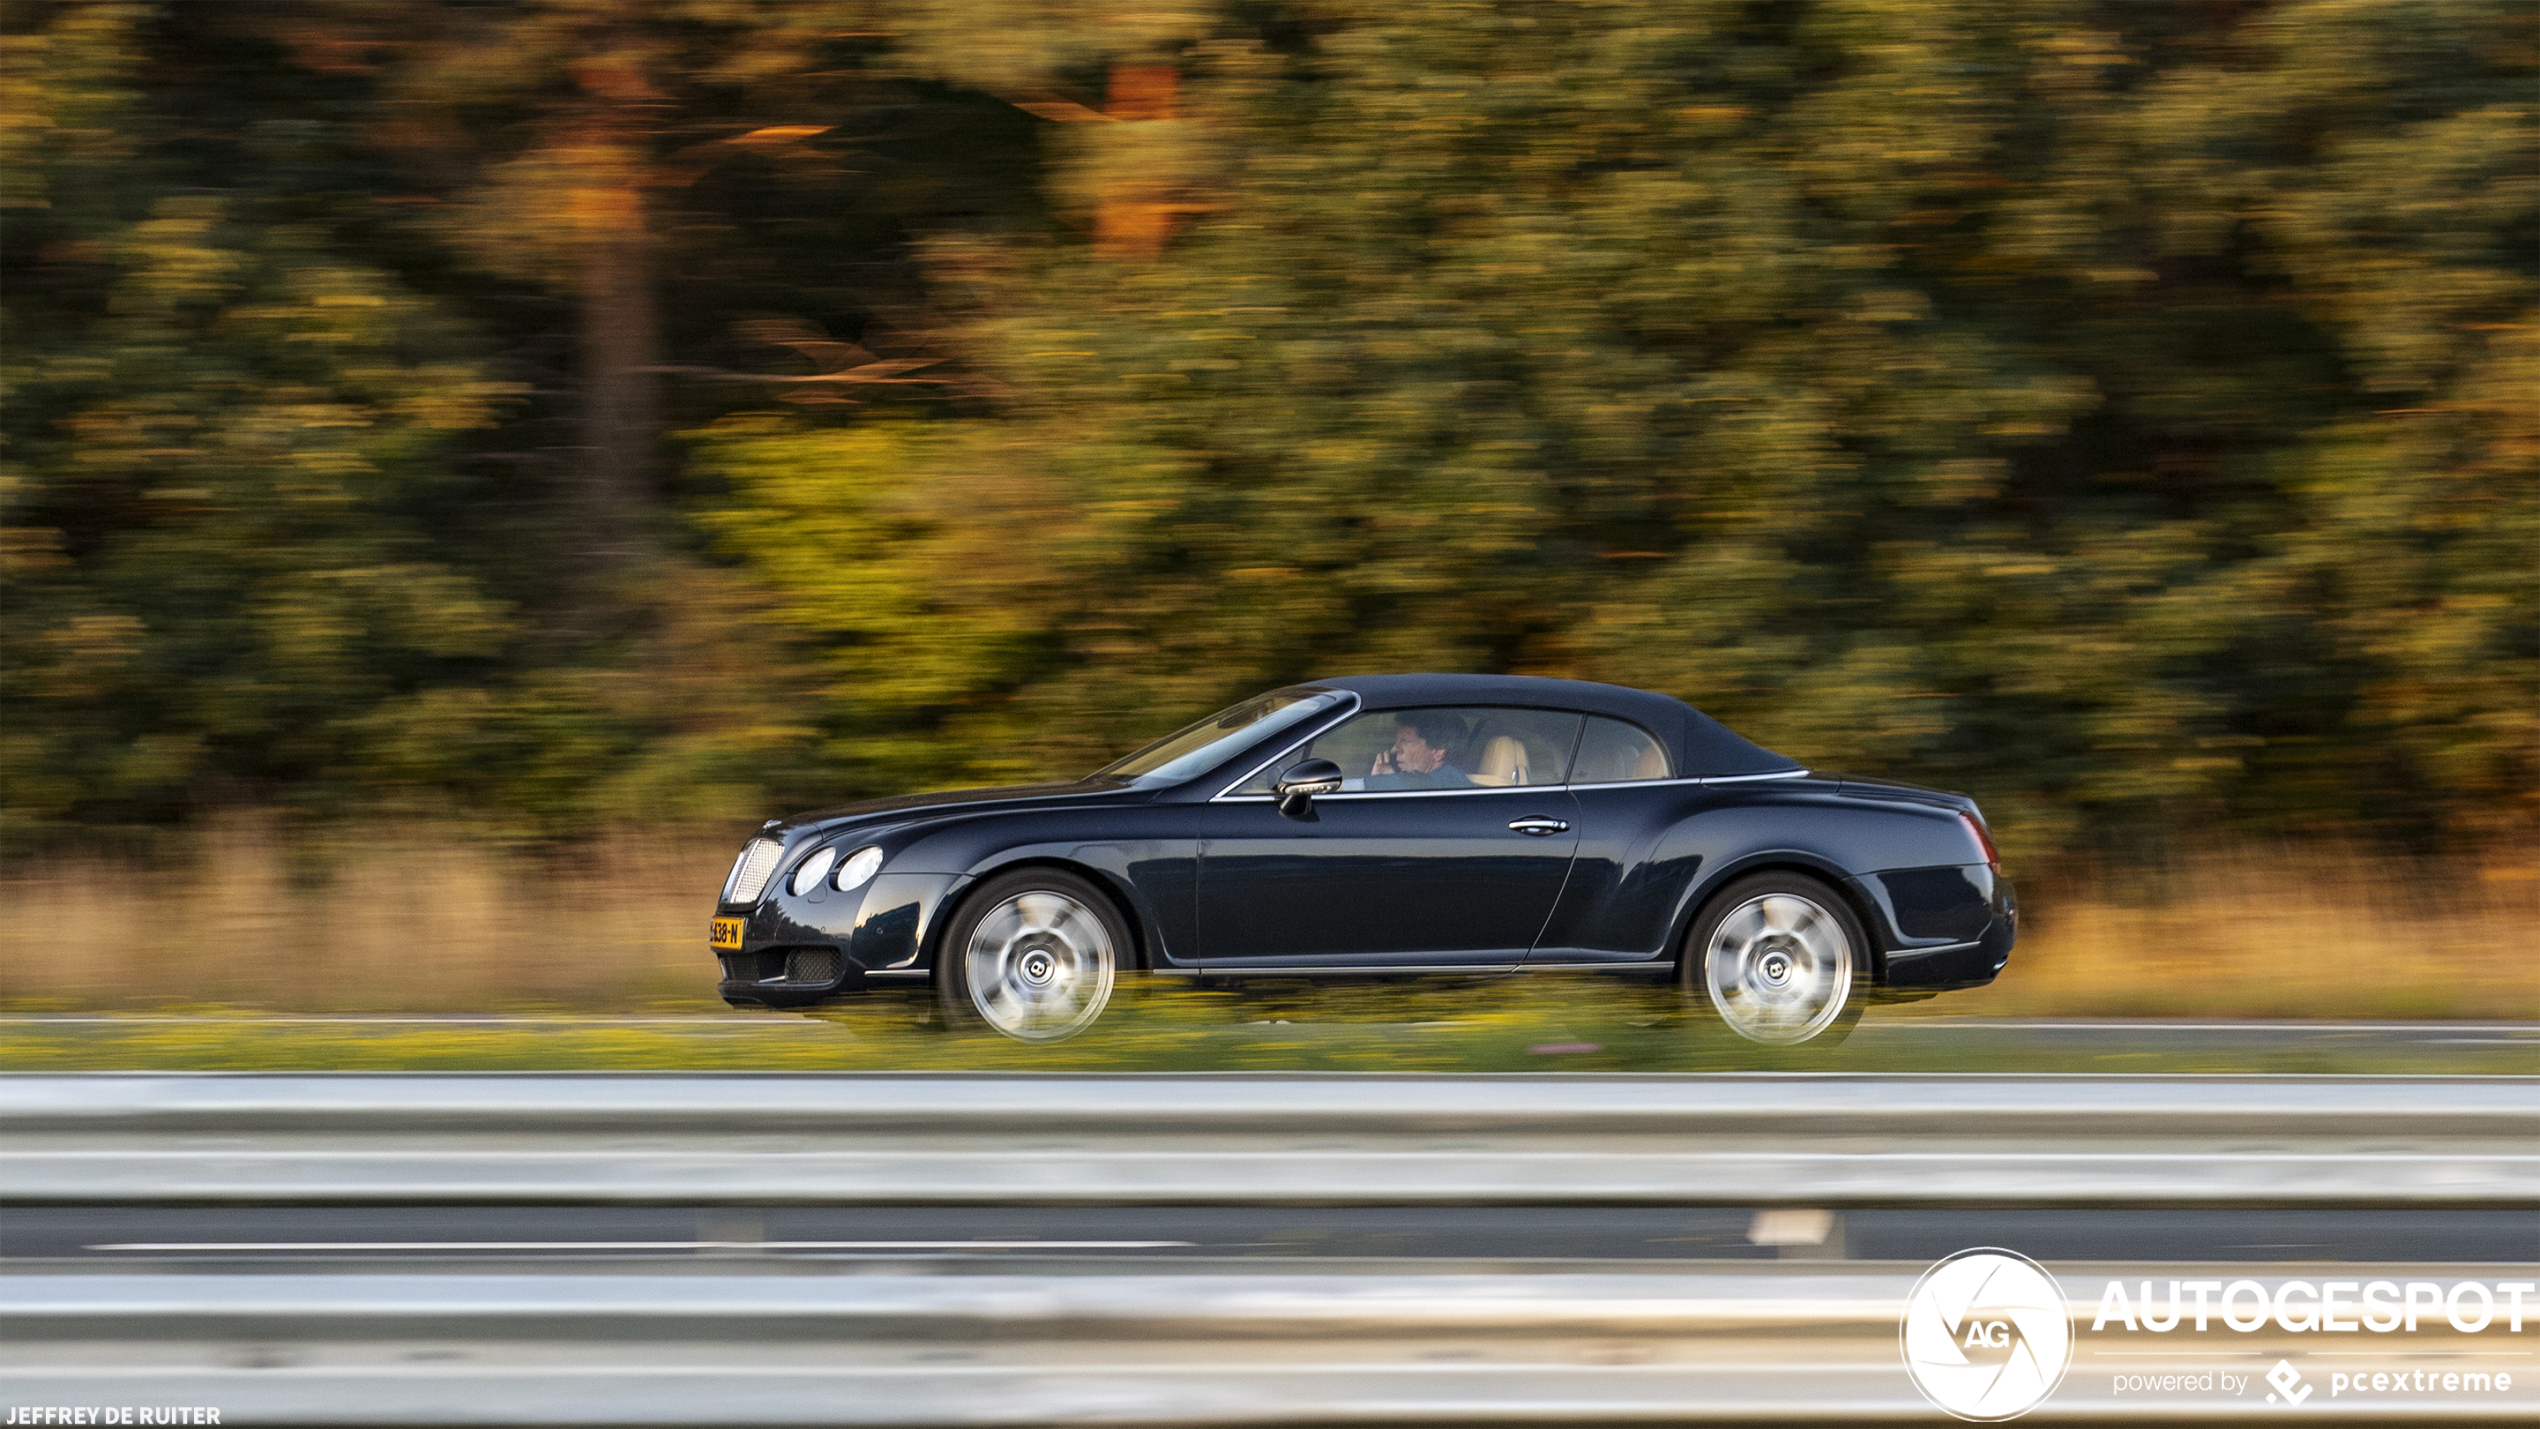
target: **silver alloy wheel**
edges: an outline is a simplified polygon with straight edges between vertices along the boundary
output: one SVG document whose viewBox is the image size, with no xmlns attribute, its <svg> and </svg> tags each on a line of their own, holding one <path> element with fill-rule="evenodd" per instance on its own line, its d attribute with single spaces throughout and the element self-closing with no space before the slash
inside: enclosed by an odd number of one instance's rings
<svg viewBox="0 0 2540 1429">
<path fill-rule="evenodd" d="M 964 952 L 965 985 L 974 1010 L 989 1027 L 1005 1036 L 1027 1042 L 1056 1042 L 1080 1032 L 1099 1015 L 1112 993 L 1117 958 L 1112 937 L 1096 911 L 1064 893 L 1040 889 L 1017 894 L 992 907 L 972 930 Z"/>
<path fill-rule="evenodd" d="M 1733 1030 L 1751 1041 L 1782 1046 L 1805 1042 L 1827 1029 L 1845 1011 L 1853 981 L 1853 951 L 1843 926 L 1832 911 L 1801 895 L 1774 891 L 1750 899 L 1730 911 L 1714 928 L 1704 954 L 1706 987 L 1713 1007 Z"/>
</svg>

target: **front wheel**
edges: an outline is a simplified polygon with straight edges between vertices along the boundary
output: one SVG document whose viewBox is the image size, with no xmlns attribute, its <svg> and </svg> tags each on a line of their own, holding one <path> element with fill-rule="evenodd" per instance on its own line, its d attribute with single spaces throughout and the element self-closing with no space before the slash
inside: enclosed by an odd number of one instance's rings
<svg viewBox="0 0 2540 1429">
<path fill-rule="evenodd" d="M 1063 1041 L 1090 1026 L 1108 1004 L 1129 936 L 1109 901 L 1082 878 L 1055 870 L 1028 869 L 990 880 L 963 903 L 941 947 L 937 980 L 940 999 L 950 1022 L 986 1029 L 1018 1041 L 1041 1044 Z"/>
<path fill-rule="evenodd" d="M 1683 972 L 1687 982 L 1700 987 L 1722 1022 L 1744 1039 L 1767 1045 L 1839 1042 L 1859 1020 L 1866 1001 L 1866 937 L 1847 904 L 1825 884 L 1803 875 L 1770 873 L 1739 880 L 1714 897 L 1689 933 Z"/>
</svg>

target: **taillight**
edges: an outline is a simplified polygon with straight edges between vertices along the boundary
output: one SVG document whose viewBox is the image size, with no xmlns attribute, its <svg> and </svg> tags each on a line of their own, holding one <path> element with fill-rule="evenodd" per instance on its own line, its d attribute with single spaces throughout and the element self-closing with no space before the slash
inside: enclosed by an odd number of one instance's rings
<svg viewBox="0 0 2540 1429">
<path fill-rule="evenodd" d="M 1986 863 L 1998 873 L 2000 869 L 2000 857 L 1984 823 L 1974 815 L 1961 811 L 1959 817 L 1983 852 Z"/>
</svg>

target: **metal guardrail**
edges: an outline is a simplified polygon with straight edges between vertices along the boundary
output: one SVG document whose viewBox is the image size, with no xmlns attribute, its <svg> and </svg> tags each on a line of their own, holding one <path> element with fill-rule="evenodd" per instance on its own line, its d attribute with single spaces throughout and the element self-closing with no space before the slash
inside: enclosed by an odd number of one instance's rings
<svg viewBox="0 0 2540 1429">
<path fill-rule="evenodd" d="M 0 1298 L 0 1390 L 12 1405 L 190 1405 L 219 1408 L 222 1424 L 326 1424 L 1133 1425 L 1650 1423 L 1687 1420 L 1946 1423 L 1912 1388 L 1899 1351 L 1899 1314 L 1922 1266 L 1878 1265 L 1631 1274 L 1007 1276 L 669 1275 L 57 1275 L 13 1277 Z M 2463 1335 L 2431 1319 L 2404 1343 L 2335 1346 L 2396 1352 L 2384 1357 L 2313 1358 L 2321 1335 L 2223 1327 L 2155 1335 L 2091 1330 L 2102 1278 L 2179 1274 L 2177 1267 L 2060 1266 L 2076 1339 L 2070 1373 L 2032 1419 L 2045 1423 L 2284 1417 L 2263 1376 L 2283 1358 L 2318 1390 L 2310 1409 L 2366 1419 L 2527 1420 L 2540 1413 L 2540 1371 L 2515 1374 L 2511 1390 L 2473 1394 L 2432 1389 L 2331 1396 L 2332 1372 L 2412 1366 L 2494 1371 L 2529 1365 L 2528 1335 Z M 2287 1266 L 2197 1265 L 2196 1274 L 2276 1292 Z M 2203 1393 L 2130 1394 L 2123 1376 L 2214 1376 L 2222 1381 Z M 2358 1277 L 2495 1278 L 2495 1267 L 2342 1267 Z"/>
<path fill-rule="evenodd" d="M 114 1074 L 0 1077 L 0 1200 L 24 1202 L 653 1203 L 1633 1203 L 1745 1205 L 2540 1206 L 2540 1078 L 1870 1075 L 1490 1076 L 1335 1075 L 339 1076 Z"/>
</svg>

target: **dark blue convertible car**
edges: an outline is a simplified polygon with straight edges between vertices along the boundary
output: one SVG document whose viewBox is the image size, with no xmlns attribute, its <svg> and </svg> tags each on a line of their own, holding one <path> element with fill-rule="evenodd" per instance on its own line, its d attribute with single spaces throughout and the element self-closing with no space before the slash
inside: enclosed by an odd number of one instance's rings
<svg viewBox="0 0 2540 1429">
<path fill-rule="evenodd" d="M 1228 979 L 1584 968 L 1678 981 L 1743 1037 L 1782 1045 L 1842 1034 L 1870 1002 L 1989 983 L 2005 965 L 2017 929 L 2014 898 L 1975 803 L 1965 796 L 1882 781 L 1817 775 L 1667 696 L 1600 684 L 1524 677 L 1390 674 L 1326 680 L 1274 690 L 1189 726 L 1077 782 L 877 799 L 769 822 L 737 858 L 711 924 L 727 1003 L 795 1007 L 890 985 L 931 985 L 953 1019 L 1032 1043 L 1065 1039 L 1099 1017 L 1122 971 Z"/>
</svg>

